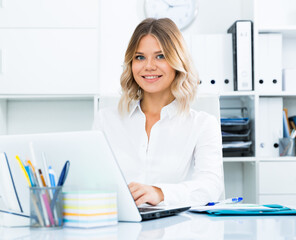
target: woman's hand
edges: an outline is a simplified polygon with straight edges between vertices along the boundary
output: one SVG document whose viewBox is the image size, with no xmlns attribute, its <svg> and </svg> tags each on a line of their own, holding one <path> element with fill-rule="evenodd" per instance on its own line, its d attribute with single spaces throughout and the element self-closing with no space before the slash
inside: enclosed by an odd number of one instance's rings
<svg viewBox="0 0 296 240">
<path fill-rule="evenodd" d="M 152 186 L 138 183 L 134 182 L 131 182 L 128 186 L 131 193 L 137 206 L 146 203 L 153 205 L 157 205 L 159 203 L 164 200 L 164 196 L 162 190 L 159 188 Z"/>
</svg>

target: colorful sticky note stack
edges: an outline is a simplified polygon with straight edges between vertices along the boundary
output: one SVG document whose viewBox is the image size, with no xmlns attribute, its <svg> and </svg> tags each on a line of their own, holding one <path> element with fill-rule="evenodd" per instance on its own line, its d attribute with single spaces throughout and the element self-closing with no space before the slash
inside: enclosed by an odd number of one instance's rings
<svg viewBox="0 0 296 240">
<path fill-rule="evenodd" d="M 116 193 L 103 192 L 93 191 L 81 191 L 77 192 L 64 192 L 63 198 L 64 202 L 64 227 L 70 227 L 89 228 L 113 225 L 118 224 L 117 209 L 117 202 Z"/>
</svg>

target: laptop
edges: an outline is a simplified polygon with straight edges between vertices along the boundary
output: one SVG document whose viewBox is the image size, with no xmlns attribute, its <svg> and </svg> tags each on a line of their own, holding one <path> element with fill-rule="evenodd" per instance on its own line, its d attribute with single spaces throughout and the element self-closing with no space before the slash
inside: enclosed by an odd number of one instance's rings
<svg viewBox="0 0 296 240">
<path fill-rule="evenodd" d="M 188 210 L 191 206 L 148 206 L 141 208 L 137 207 L 130 192 L 127 184 L 110 146 L 102 131 L 81 131 L 79 132 L 69 132 L 38 134 L 12 135 L 0 136 L 0 152 L 5 152 L 7 156 L 14 179 L 15 186 L 23 212 L 29 212 L 29 195 L 28 186 L 21 171 L 15 159 L 15 155 L 19 155 L 23 159 L 29 159 L 34 161 L 32 157 L 32 147 L 35 156 L 35 165 L 43 169 L 42 152 L 44 152 L 49 163 L 56 172 L 57 178 L 66 160 L 70 160 L 71 164 L 68 176 L 64 186 L 64 190 L 92 190 L 113 191 L 117 191 L 118 220 L 135 222 L 169 216 Z M 17 201 L 15 205 L 18 211 L 19 209 Z M 0 192 L 0 196 L 5 193 Z"/>
</svg>

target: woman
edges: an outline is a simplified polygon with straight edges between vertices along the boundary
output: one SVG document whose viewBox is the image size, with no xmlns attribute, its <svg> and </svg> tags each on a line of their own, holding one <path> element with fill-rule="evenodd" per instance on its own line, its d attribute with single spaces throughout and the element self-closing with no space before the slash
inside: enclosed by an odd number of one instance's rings
<svg viewBox="0 0 296 240">
<path fill-rule="evenodd" d="M 101 129 L 107 137 L 116 156 L 118 162 L 129 184 L 129 188 L 137 205 L 145 203 L 156 205 L 162 202 L 166 204 L 204 204 L 211 201 L 217 201 L 224 190 L 221 134 L 218 121 L 212 116 L 203 112 L 198 112 L 190 109 L 190 103 L 195 99 L 198 79 L 185 46 L 183 37 L 175 24 L 169 18 L 155 19 L 150 18 L 142 21 L 136 28 L 131 38 L 125 55 L 124 68 L 121 78 L 122 93 L 118 109 L 102 109 L 95 120 L 94 129 Z"/>
</svg>

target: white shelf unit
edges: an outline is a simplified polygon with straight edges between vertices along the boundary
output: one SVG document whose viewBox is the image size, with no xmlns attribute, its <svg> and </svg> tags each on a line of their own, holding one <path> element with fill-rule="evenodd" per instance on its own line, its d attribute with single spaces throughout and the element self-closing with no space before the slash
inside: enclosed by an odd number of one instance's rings
<svg viewBox="0 0 296 240">
<path fill-rule="evenodd" d="M 87 0 L 43 1 L 41 6 L 34 0 L 10 0 L 0 2 L 0 134 L 33 133 L 55 131 L 90 130 L 94 115 L 98 108 L 97 95 L 117 95 L 119 88 L 119 80 L 123 55 L 132 32 L 137 23 L 144 18 L 144 0 L 130 0 L 128 5 L 125 1 L 115 0 L 105 1 Z M 237 196 L 244 196 L 246 202 L 275 203 L 290 203 L 296 199 L 294 176 L 295 157 L 279 157 L 272 154 L 260 157 L 260 108 L 262 100 L 278 98 L 282 100 L 282 104 L 289 109 L 290 115 L 296 115 L 296 89 L 290 92 L 256 90 L 248 92 L 234 92 L 232 71 L 232 54 L 228 51 L 212 51 L 212 47 L 222 46 L 222 49 L 231 49 L 231 37 L 226 31 L 236 20 L 245 19 L 253 20 L 254 26 L 254 61 L 255 81 L 258 81 L 258 45 L 259 33 L 282 33 L 283 50 L 282 55 L 283 68 L 296 68 L 296 21 L 294 15 L 296 4 L 288 0 L 232 0 L 226 1 L 208 0 L 199 2 L 199 15 L 191 26 L 183 31 L 188 46 L 192 53 L 197 68 L 205 81 L 214 79 L 220 86 L 208 84 L 209 89 L 205 89 L 221 95 L 221 106 L 246 106 L 252 123 L 252 137 L 253 143 L 252 156 L 244 157 L 230 157 L 224 158 L 226 197 Z M 284 192 L 279 192 L 274 183 L 285 184 L 289 181 L 288 188 L 283 188 Z M 211 40 L 200 47 L 197 42 L 205 39 Z M 277 173 L 279 169 L 286 172 L 285 176 Z M 230 78 L 226 86 L 224 73 Z M 204 45 L 207 51 L 200 52 Z M 212 41 L 220 39 L 217 45 Z M 269 167 L 273 169 L 273 173 L 268 172 Z M 281 3 L 280 9 L 276 3 Z"/>
<path fill-rule="evenodd" d="M 49 132 L 72 131 L 90 130 L 92 126 L 96 104 L 94 100 L 94 95 L 61 95 L 55 94 L 57 95 L 0 95 L 0 103 L 1 109 L 0 113 L 1 130 L 0 134 L 19 134 L 40 133 Z"/>
<path fill-rule="evenodd" d="M 0 134 L 18 134 L 63 131 L 90 130 L 93 122 L 95 104 L 94 97 L 98 93 L 99 85 L 98 77 L 99 69 L 99 45 L 100 41 L 99 28 L 99 1 L 91 0 L 55 1 L 43 1 L 39 3 L 33 0 L 23 1 L 12 0 L 8 1 L 1 1 L 0 6 Z"/>
<path fill-rule="evenodd" d="M 222 74 L 219 81 L 222 86 L 218 89 L 210 85 L 207 90 L 212 93 L 216 93 L 220 94 L 220 99 L 221 107 L 247 107 L 252 126 L 253 155 L 246 157 L 224 157 L 224 162 L 226 193 L 226 197 L 243 195 L 247 201 L 261 203 L 275 203 L 290 204 L 296 201 L 296 180 L 292 172 L 286 168 L 294 169 L 296 157 L 279 157 L 278 142 L 282 135 L 282 107 L 288 108 L 289 116 L 296 115 L 296 89 L 289 89 L 283 92 L 281 87 L 282 81 L 281 74 L 281 70 L 285 68 L 292 68 L 296 69 L 296 22 L 295 15 L 296 3 L 287 0 L 281 1 L 271 0 L 263 0 L 255 1 L 250 1 L 228 2 L 236 6 L 233 11 L 237 11 L 238 4 L 242 9 L 235 20 L 246 19 L 252 20 L 254 24 L 254 83 L 255 87 L 254 91 L 242 92 L 235 92 L 224 87 Z M 279 34 L 281 37 L 282 45 L 272 49 L 280 53 L 281 63 L 281 68 L 277 69 L 280 73 L 275 76 L 277 87 L 274 84 L 271 88 L 263 87 L 258 83 L 261 78 L 260 72 L 259 55 L 261 49 L 259 45 L 261 34 Z M 215 31 L 205 31 L 206 28 L 202 28 L 205 34 L 222 34 L 221 29 L 215 29 Z M 277 185 L 285 184 L 289 187 L 284 187 L 281 192 L 277 189 Z M 225 53 L 223 65 L 228 64 L 230 60 Z M 219 71 L 215 64 L 215 60 L 212 60 L 213 71 Z M 224 27 L 224 34 L 232 23 Z M 274 168 L 273 172 L 268 173 L 268 167 Z M 219 58 L 221 57 L 221 53 L 216 51 Z M 226 23 L 225 19 L 219 26 Z M 202 54 L 202 60 L 207 58 Z M 194 44 L 191 40 L 190 47 Z M 203 20 L 199 19 L 201 25 Z M 212 0 L 210 4 L 215 4 Z M 269 67 L 272 72 L 273 67 Z M 230 15 L 233 16 L 232 10 Z"/>
<path fill-rule="evenodd" d="M 257 202 L 262 203 L 269 203 L 294 204 L 296 199 L 296 180 L 294 172 L 296 164 L 296 157 L 291 156 L 280 157 L 273 150 L 261 156 L 257 156 L 258 167 Z M 291 68 L 296 70 L 296 48 L 295 44 L 296 40 L 296 21 L 295 17 L 296 3 L 288 0 L 279 1 L 273 0 L 269 1 L 265 0 L 256 1 L 255 16 L 256 28 L 257 34 L 281 34 L 282 38 L 282 69 Z M 287 91 L 282 91 L 270 92 L 266 91 L 258 93 L 258 101 L 269 101 L 281 103 L 283 108 L 284 107 L 288 109 L 288 115 L 291 116 L 296 115 L 296 89 L 287 89 Z M 265 123 L 269 126 L 271 132 L 275 132 L 275 129 L 283 129 L 282 122 L 274 121 L 270 119 L 270 121 Z M 279 106 L 274 106 L 275 107 L 269 111 L 280 112 Z M 260 117 L 260 108 L 258 114 Z"/>
<path fill-rule="evenodd" d="M 224 157 L 223 160 L 224 163 L 241 162 L 255 162 L 257 161 L 256 157 Z"/>
</svg>

